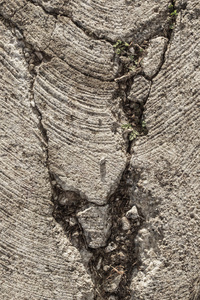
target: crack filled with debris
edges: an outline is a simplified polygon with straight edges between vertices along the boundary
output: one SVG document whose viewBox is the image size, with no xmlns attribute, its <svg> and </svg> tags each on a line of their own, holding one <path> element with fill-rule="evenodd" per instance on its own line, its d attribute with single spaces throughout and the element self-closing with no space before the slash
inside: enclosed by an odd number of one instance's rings
<svg viewBox="0 0 200 300">
<path fill-rule="evenodd" d="M 142 226 L 144 219 L 141 213 L 133 203 L 130 198 L 131 191 L 133 187 L 138 181 L 137 175 L 133 174 L 129 164 L 130 156 L 129 156 L 126 169 L 123 174 L 120 182 L 114 194 L 109 198 L 108 205 L 109 218 L 111 219 L 111 225 L 110 234 L 105 246 L 97 248 L 92 248 L 88 243 L 84 230 L 81 225 L 79 219 L 79 212 L 84 208 L 92 206 L 78 192 L 68 191 L 64 191 L 58 184 L 55 178 L 51 181 L 53 188 L 53 195 L 52 200 L 54 204 L 54 210 L 53 215 L 56 221 L 63 227 L 64 231 L 72 243 L 80 252 L 83 262 L 90 273 L 95 286 L 95 299 L 123 299 L 128 300 L 131 296 L 130 286 L 132 274 L 134 269 L 139 267 L 139 263 L 137 259 L 137 254 L 135 250 L 134 243 L 135 238 L 140 227 Z M 100 206 L 101 208 L 106 206 Z M 114 298 L 108 298 L 112 296 Z"/>
<path fill-rule="evenodd" d="M 44 53 L 35 51 L 32 46 L 26 43 L 23 38 L 24 48 L 24 55 L 29 65 L 29 69 L 32 79 L 30 86 L 30 99 L 33 111 L 38 119 L 38 127 L 43 138 L 42 145 L 46 154 L 46 166 L 48 170 L 52 191 L 52 201 L 54 205 L 53 217 L 62 227 L 65 233 L 73 245 L 79 250 L 82 255 L 83 262 L 88 269 L 94 282 L 95 290 L 96 294 L 94 299 L 113 300 L 122 299 L 127 300 L 131 298 L 131 292 L 130 287 L 132 275 L 140 266 L 135 239 L 140 228 L 144 227 L 145 219 L 141 210 L 136 207 L 131 197 L 132 191 L 136 187 L 140 175 L 132 171 L 130 164 L 131 152 L 132 145 L 137 136 L 145 135 L 149 132 L 144 124 L 144 107 L 150 94 L 152 84 L 152 80 L 160 71 L 165 61 L 165 57 L 170 41 L 173 29 L 169 28 L 167 32 L 168 43 L 163 53 L 161 64 L 156 74 L 150 80 L 150 85 L 148 93 L 143 104 L 139 103 L 131 103 L 129 96 L 130 91 L 136 75 L 144 75 L 140 66 L 140 59 L 148 44 L 134 45 L 119 42 L 118 52 L 121 51 L 121 58 L 117 56 L 120 66 L 120 72 L 115 80 L 118 84 L 118 89 L 115 96 L 119 96 L 122 102 L 122 106 L 127 119 L 130 126 L 125 134 L 127 142 L 127 164 L 120 181 L 116 190 L 110 197 L 108 201 L 108 207 L 111 224 L 110 234 L 105 246 L 97 248 L 93 248 L 89 247 L 85 234 L 78 217 L 78 213 L 91 205 L 84 196 L 78 191 L 64 191 L 58 182 L 57 178 L 50 172 L 49 160 L 48 137 L 47 132 L 42 123 L 42 115 L 38 108 L 34 102 L 34 84 L 36 76 L 35 67 L 42 62 L 49 61 L 51 58 Z M 169 22 L 174 24 L 176 15 Z M 172 1 L 173 11 L 175 10 L 175 1 Z M 129 51 L 132 47 L 132 53 Z"/>
<path fill-rule="evenodd" d="M 130 202 L 130 191 L 133 186 L 137 182 L 137 178 L 133 178 L 131 170 L 128 162 L 117 189 L 108 201 L 110 213 L 112 220 L 112 224 L 111 233 L 106 246 L 98 249 L 90 249 L 93 255 L 89 263 L 90 270 L 95 280 L 96 294 L 95 299 L 123 299 L 128 300 L 131 296 L 130 286 L 133 269 L 139 267 L 139 263 L 137 260 L 137 254 L 135 250 L 134 243 L 135 238 L 139 229 L 143 223 L 143 217 L 136 207 Z"/>
<path fill-rule="evenodd" d="M 130 54 L 127 50 L 131 45 L 118 41 L 120 54 L 125 54 L 119 58 L 120 69 L 119 75 L 120 80 L 116 81 L 118 84 L 118 89 L 115 93 L 114 97 L 121 99 L 123 110 L 131 128 L 124 137 L 127 141 L 127 164 L 117 188 L 114 194 L 110 197 L 108 202 L 109 206 L 109 213 L 112 219 L 111 233 L 106 246 L 96 249 L 90 249 L 93 255 L 89 263 L 90 270 L 95 280 L 96 294 L 95 300 L 106 299 L 123 299 L 127 300 L 131 298 L 131 289 L 130 291 L 131 280 L 134 269 L 138 269 L 140 264 L 135 244 L 135 238 L 144 221 L 144 217 L 141 212 L 134 204 L 131 198 L 132 190 L 139 180 L 139 176 L 132 172 L 130 164 L 131 154 L 131 146 L 134 141 L 130 137 L 133 130 L 137 130 L 141 134 L 147 134 L 147 129 L 142 127 L 143 115 L 144 106 L 142 104 L 131 108 L 130 102 L 128 95 L 134 80 L 135 70 L 138 67 L 138 74 L 141 70 L 135 62 L 140 60 L 142 47 L 138 45 L 134 46 L 132 59 L 130 60 Z M 131 75 L 127 77 L 122 77 L 130 71 Z"/>
<path fill-rule="evenodd" d="M 131 170 L 130 159 L 132 144 L 137 137 L 148 133 L 144 118 L 144 108 L 150 94 L 154 78 L 158 75 L 165 61 L 166 53 L 170 44 L 173 29 L 171 26 L 175 24 L 176 19 L 176 15 L 172 16 L 169 21 L 167 34 L 168 42 L 163 52 L 160 65 L 156 73 L 150 78 L 146 78 L 150 83 L 149 89 L 143 103 L 136 103 L 132 104 L 129 98 L 129 94 L 136 75 L 142 75 L 145 79 L 145 75 L 140 66 L 140 62 L 142 58 L 141 48 L 144 52 L 148 44 L 138 45 L 134 45 L 132 59 L 130 59 L 130 48 L 131 44 L 118 40 L 118 56 L 120 53 L 119 62 L 120 66 L 118 76 L 115 80 L 118 84 L 118 90 L 115 96 L 121 98 L 123 109 L 129 123 L 126 137 L 128 141 L 127 152 L 128 154 L 127 165 L 117 189 L 113 195 L 109 199 L 110 214 L 112 217 L 112 223 L 111 234 L 107 242 L 107 247 L 90 250 L 94 254 L 89 263 L 91 272 L 95 280 L 96 294 L 96 299 L 123 299 L 127 300 L 131 298 L 131 292 L 130 288 L 132 275 L 139 268 L 140 264 L 138 257 L 137 248 L 135 244 L 135 238 L 138 232 L 145 224 L 145 218 L 142 214 L 142 211 L 135 205 L 131 198 L 131 192 L 135 189 L 140 178 L 140 174 Z M 172 1 L 172 12 L 176 11 L 174 1 Z M 133 139 L 130 136 L 137 131 Z"/>
<path fill-rule="evenodd" d="M 118 90 L 115 96 L 120 96 L 122 103 L 123 109 L 128 121 L 132 127 L 127 136 L 127 164 L 120 181 L 116 190 L 110 197 L 108 201 L 109 211 L 109 215 L 111 219 L 111 227 L 110 234 L 105 246 L 97 248 L 93 248 L 89 246 L 84 230 L 79 220 L 78 214 L 84 209 L 91 206 L 81 193 L 77 191 L 64 191 L 58 182 L 57 178 L 49 171 L 52 190 L 52 200 L 54 204 L 54 208 L 53 217 L 61 226 L 73 245 L 79 250 L 82 256 L 82 260 L 91 275 L 95 288 L 95 300 L 105 299 L 120 299 L 129 300 L 131 297 L 131 291 L 130 287 L 133 272 L 138 270 L 140 263 L 138 259 L 137 247 L 135 245 L 135 238 L 140 228 L 144 226 L 145 220 L 141 210 L 136 206 L 131 198 L 131 194 L 139 179 L 139 175 L 132 170 L 130 166 L 131 150 L 134 139 L 130 141 L 130 134 L 133 129 L 138 131 L 138 135 L 143 135 L 148 133 L 147 128 L 142 125 L 144 120 L 143 117 L 144 107 L 147 101 L 151 90 L 152 80 L 150 86 L 147 96 L 143 104 L 137 103 L 132 107 L 129 95 L 134 80 L 135 74 L 131 74 L 131 76 L 127 78 L 118 81 Z M 125 59 L 121 58 L 121 66 L 119 76 L 121 77 L 133 66 L 128 65 Z M 139 50 L 141 46 L 137 45 L 135 49 L 134 59 L 139 60 L 141 55 Z M 46 136 L 46 143 L 48 144 L 48 138 L 40 120 L 40 128 L 43 135 Z M 47 166 L 48 164 L 48 145 L 47 146 Z M 141 68 L 137 74 L 143 74 Z M 38 112 L 40 119 L 43 117 Z M 165 62 L 163 58 L 162 64 Z"/>
</svg>

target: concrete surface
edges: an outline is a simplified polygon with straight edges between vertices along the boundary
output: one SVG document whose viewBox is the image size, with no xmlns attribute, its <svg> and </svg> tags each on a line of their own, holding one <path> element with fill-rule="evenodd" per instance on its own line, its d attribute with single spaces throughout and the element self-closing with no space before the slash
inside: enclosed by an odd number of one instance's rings
<svg viewBox="0 0 200 300">
<path fill-rule="evenodd" d="M 136 1 L 130 0 L 109 1 L 99 0 L 61 0 L 0 0 L 0 63 L 1 135 L 0 212 L 1 244 L 0 271 L 1 297 L 6 300 L 44 299 L 75 300 L 131 300 L 200 300 L 200 231 L 199 174 L 199 118 L 200 46 L 199 29 L 200 5 L 198 0 L 159 1 L 155 0 Z"/>
</svg>

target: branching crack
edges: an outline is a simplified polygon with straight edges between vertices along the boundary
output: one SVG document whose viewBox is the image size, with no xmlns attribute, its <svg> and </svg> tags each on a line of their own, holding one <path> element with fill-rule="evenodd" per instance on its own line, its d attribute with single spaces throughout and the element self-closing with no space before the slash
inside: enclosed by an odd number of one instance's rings
<svg viewBox="0 0 200 300">
<path fill-rule="evenodd" d="M 46 49 L 48 48 L 48 45 L 46 46 L 44 50 L 42 50 L 38 51 L 34 49 L 34 45 L 31 44 L 27 42 L 26 38 L 24 37 L 23 30 L 13 22 L 9 19 L 7 19 L 1 14 L 0 13 L 0 18 L 1 18 L 3 23 L 9 28 L 13 28 L 18 30 L 23 38 L 23 42 L 27 45 L 32 49 L 32 52 L 40 52 L 46 59 L 45 58 L 44 62 L 48 61 L 53 58 L 58 56 L 56 54 L 52 54 L 50 55 L 46 53 Z M 82 70 L 79 69 L 62 58 L 60 58 L 64 63 L 73 69 L 89 78 L 97 79 L 103 82 L 114 82 L 115 79 L 105 79 L 100 76 L 95 76 L 87 73 Z M 34 68 L 34 65 L 32 64 L 31 63 L 30 67 Z M 54 31 L 53 29 L 51 36 L 52 36 Z M 37 61 L 36 64 L 38 65 Z M 16 13 L 15 11 L 14 15 Z M 55 24 L 56 26 L 56 23 Z M 49 42 L 50 44 L 50 41 Z M 40 65 L 40 62 L 39 63 Z"/>
<path fill-rule="evenodd" d="M 37 74 L 34 68 L 42 62 L 48 61 L 52 58 L 43 52 L 34 51 L 34 47 L 27 43 L 23 36 L 24 50 L 24 55 L 29 65 L 29 71 L 32 76 L 32 80 L 30 84 L 30 99 L 33 112 L 38 117 L 38 127 L 41 133 L 42 139 L 42 143 L 46 156 L 46 166 L 48 170 L 52 193 L 52 201 L 54 205 L 53 217 L 61 226 L 73 245 L 78 248 L 83 257 L 83 261 L 88 269 L 94 282 L 96 294 L 95 300 L 106 300 L 111 296 L 115 299 L 129 300 L 131 297 L 130 285 L 133 272 L 138 269 L 140 263 L 135 245 L 135 238 L 140 228 L 145 226 L 145 219 L 141 211 L 136 206 L 131 197 L 134 187 L 136 187 L 140 175 L 133 171 L 130 166 L 131 150 L 134 139 L 130 139 L 130 132 L 126 135 L 127 143 L 127 164 L 116 191 L 112 194 L 108 200 L 109 214 L 112 224 L 109 237 L 106 242 L 106 246 L 94 248 L 89 247 L 84 231 L 79 221 L 77 214 L 84 208 L 90 205 L 87 199 L 78 191 L 64 191 L 59 184 L 55 175 L 50 171 L 49 154 L 49 140 L 47 131 L 43 123 L 42 114 L 34 101 L 34 86 Z M 173 29 L 169 26 L 167 31 L 168 43 L 164 50 L 162 60 L 158 70 L 151 79 L 148 78 L 150 85 L 148 92 L 143 104 L 139 103 L 133 107 L 130 106 L 129 94 L 136 75 L 144 76 L 140 63 L 142 56 L 141 50 L 148 46 L 148 42 L 145 42 L 140 45 L 134 45 L 134 54 L 132 58 L 129 52 L 131 45 L 127 46 L 128 50 L 121 58 L 115 56 L 120 66 L 118 76 L 115 80 L 118 84 L 118 89 L 114 95 L 121 98 L 122 106 L 127 119 L 131 126 L 131 130 L 137 131 L 139 135 L 144 135 L 148 133 L 146 126 L 143 126 L 144 122 L 144 114 L 145 105 L 150 95 L 154 77 L 158 75 L 165 61 L 166 53 L 170 44 Z M 62 15 L 71 19 L 72 22 L 91 38 L 102 40 L 93 33 L 90 33 L 85 29 L 78 22 L 74 22 L 70 16 Z M 57 20 L 58 14 L 48 12 L 41 6 L 46 13 L 53 15 Z M 175 24 L 176 16 L 174 16 L 169 23 Z M 173 9 L 175 9 L 175 1 L 172 1 Z M 10 22 L 8 26 L 18 26 Z M 28 1 L 36 5 L 32 0 Z M 137 62 L 132 63 L 131 59 Z"/>
<path fill-rule="evenodd" d="M 55 11 L 47 11 L 44 6 L 38 3 L 36 3 L 32 0 L 26 0 L 36 6 L 38 6 L 42 8 L 45 13 L 52 16 L 57 20 L 58 20 L 58 17 L 65 17 L 71 20 L 72 23 L 77 27 L 86 35 L 91 38 L 95 40 L 103 40 L 113 45 L 113 41 L 110 39 L 104 36 L 105 37 L 100 37 L 93 32 L 83 26 L 79 21 L 75 21 L 72 16 L 70 12 L 67 14 L 63 13 L 59 13 Z"/>
</svg>

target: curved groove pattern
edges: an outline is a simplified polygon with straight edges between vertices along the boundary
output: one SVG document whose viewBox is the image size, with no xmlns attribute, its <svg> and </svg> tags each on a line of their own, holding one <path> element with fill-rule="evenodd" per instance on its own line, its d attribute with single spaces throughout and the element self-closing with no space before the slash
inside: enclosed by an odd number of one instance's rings
<svg viewBox="0 0 200 300">
<path fill-rule="evenodd" d="M 58 59 L 53 59 L 50 63 L 40 65 L 34 87 L 34 97 L 37 105 L 43 116 L 42 122 L 48 133 L 49 141 L 49 154 L 50 170 L 56 177 L 64 190 L 71 190 L 78 189 L 90 201 L 101 205 L 106 203 L 110 194 L 113 193 L 120 179 L 126 163 L 125 147 L 122 135 L 121 127 L 111 113 L 111 109 L 113 94 L 116 88 L 116 83 L 107 83 L 87 77 L 74 70 Z M 102 160 L 105 160 L 106 172 L 103 179 L 101 172 Z M 116 132 L 112 131 L 113 126 L 117 126 Z"/>
<path fill-rule="evenodd" d="M 60 3 L 56 0 L 49 3 L 43 0 L 35 0 L 35 2 L 43 6 L 48 12 L 55 12 L 69 16 L 72 20 L 90 33 L 93 33 L 100 38 L 105 38 L 114 42 L 117 39 L 122 39 L 131 41 L 134 37 L 135 41 L 139 42 L 161 33 L 166 23 L 169 1 L 162 1 L 158 3 L 158 1 L 150 1 L 146 0 L 142 2 L 138 0 L 120 0 L 116 1 L 94 0 L 90 1 L 86 0 L 82 1 L 78 0 L 61 1 Z"/>
<path fill-rule="evenodd" d="M 13 1 L 11 4 L 7 3 L 0 8 L 0 13 L 19 28 L 22 32 L 27 42 L 33 46 L 35 50 L 44 51 L 49 55 L 58 57 L 68 63 L 71 67 L 88 76 L 104 80 L 113 80 L 118 71 L 118 65 L 113 60 L 113 55 L 114 53 L 112 45 L 106 41 L 94 40 L 88 36 L 80 29 L 67 17 L 60 17 L 57 19 L 53 16 L 48 14 L 40 7 L 28 2 L 25 6 L 20 3 L 17 7 L 13 6 Z M 12 13 L 15 8 L 15 14 Z"/>
<path fill-rule="evenodd" d="M 10 32 L 1 23 L 0 28 L 1 43 L 0 48 L 0 67 L 1 133 L 0 156 L 1 154 L 0 191 L 1 202 L 0 207 L 0 229 L 1 233 L 0 246 L 1 251 L 0 266 L 1 298 L 5 300 L 16 299 L 72 299 L 75 294 L 77 299 L 93 299 L 93 286 L 90 278 L 81 262 L 80 254 L 76 248 L 72 247 L 60 228 L 55 224 L 52 216 L 51 187 L 49 183 L 49 176 L 45 164 L 46 159 L 39 140 L 40 132 L 37 126 L 37 119 L 35 119 L 30 107 L 30 96 L 29 91 L 31 84 L 31 78 L 28 72 L 28 67 L 24 59 L 21 45 Z M 76 264 L 76 272 L 73 271 Z"/>
<path fill-rule="evenodd" d="M 199 228 L 200 224 L 199 219 L 200 208 L 199 203 L 199 181 L 198 177 L 199 153 L 199 129 L 200 124 L 199 103 L 199 88 L 200 74 L 199 69 L 200 63 L 199 59 L 200 41 L 197 28 L 199 20 L 194 18 L 195 7 L 198 1 L 188 3 L 187 11 L 182 11 L 182 18 L 178 17 L 175 31 L 167 53 L 165 62 L 160 72 L 153 80 L 151 92 L 146 107 L 145 115 L 149 132 L 147 136 L 137 141 L 134 150 L 134 155 L 131 161 L 135 169 L 140 169 L 141 178 L 134 193 L 134 197 L 145 214 L 147 221 L 146 227 L 151 234 L 150 242 L 145 244 L 144 232 L 139 233 L 140 241 L 137 246 L 148 249 L 145 254 L 142 248 L 140 254 L 143 267 L 149 265 L 148 272 L 139 271 L 131 284 L 135 295 L 141 299 L 190 299 L 190 293 L 191 279 L 195 278 L 199 271 L 199 255 L 200 243 Z M 145 288 L 140 282 L 148 281 Z M 158 244 L 152 241 L 157 236 Z M 156 250 L 159 246 L 159 257 Z"/>
<path fill-rule="evenodd" d="M 0 0 L 0 72 L 1 126 L 0 221 L 1 238 L 0 243 L 1 299 L 103 300 L 158 300 L 190 300 L 198 296 L 200 239 L 199 232 L 200 220 L 198 168 L 199 158 L 199 103 L 200 61 L 199 18 L 200 6 L 198 0 L 146 0 L 142 1 L 136 0 Z"/>
</svg>

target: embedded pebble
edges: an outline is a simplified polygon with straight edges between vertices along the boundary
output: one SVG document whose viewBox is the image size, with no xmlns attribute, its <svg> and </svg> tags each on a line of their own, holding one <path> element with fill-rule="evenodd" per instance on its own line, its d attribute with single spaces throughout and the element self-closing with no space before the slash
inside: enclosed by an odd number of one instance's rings
<svg viewBox="0 0 200 300">
<path fill-rule="evenodd" d="M 106 273 L 110 268 L 110 266 L 106 265 L 103 267 L 103 269 Z"/>
<path fill-rule="evenodd" d="M 43 56 L 41 52 L 37 51 L 35 51 L 35 53 L 39 60 L 42 60 L 43 58 Z"/>
<path fill-rule="evenodd" d="M 112 295 L 107 299 L 110 300 L 117 300 L 117 297 L 113 295 Z"/>
<path fill-rule="evenodd" d="M 34 69 L 34 64 L 30 64 L 28 70 L 29 68 L 29 72 L 30 71 Z"/>
<path fill-rule="evenodd" d="M 122 224 L 122 229 L 126 231 L 128 231 L 130 228 L 131 227 L 129 222 L 127 218 L 124 216 L 124 218 L 123 216 L 121 220 Z"/>
<path fill-rule="evenodd" d="M 18 40 L 22 40 L 23 38 L 23 36 L 21 32 L 16 28 L 15 29 L 15 34 Z"/>
<path fill-rule="evenodd" d="M 69 222 L 70 226 L 75 226 L 77 223 L 76 219 L 72 217 L 70 217 Z"/>
<path fill-rule="evenodd" d="M 102 262 L 102 258 L 101 256 L 97 264 L 96 268 L 98 271 L 101 267 Z"/>
<path fill-rule="evenodd" d="M 138 211 L 136 206 L 133 206 L 128 212 L 127 210 L 126 217 L 129 219 L 135 220 L 139 219 L 139 216 Z"/>
<path fill-rule="evenodd" d="M 108 253 L 114 251 L 117 247 L 117 245 L 113 242 L 109 243 L 109 245 L 105 248 L 105 252 Z"/>
</svg>

